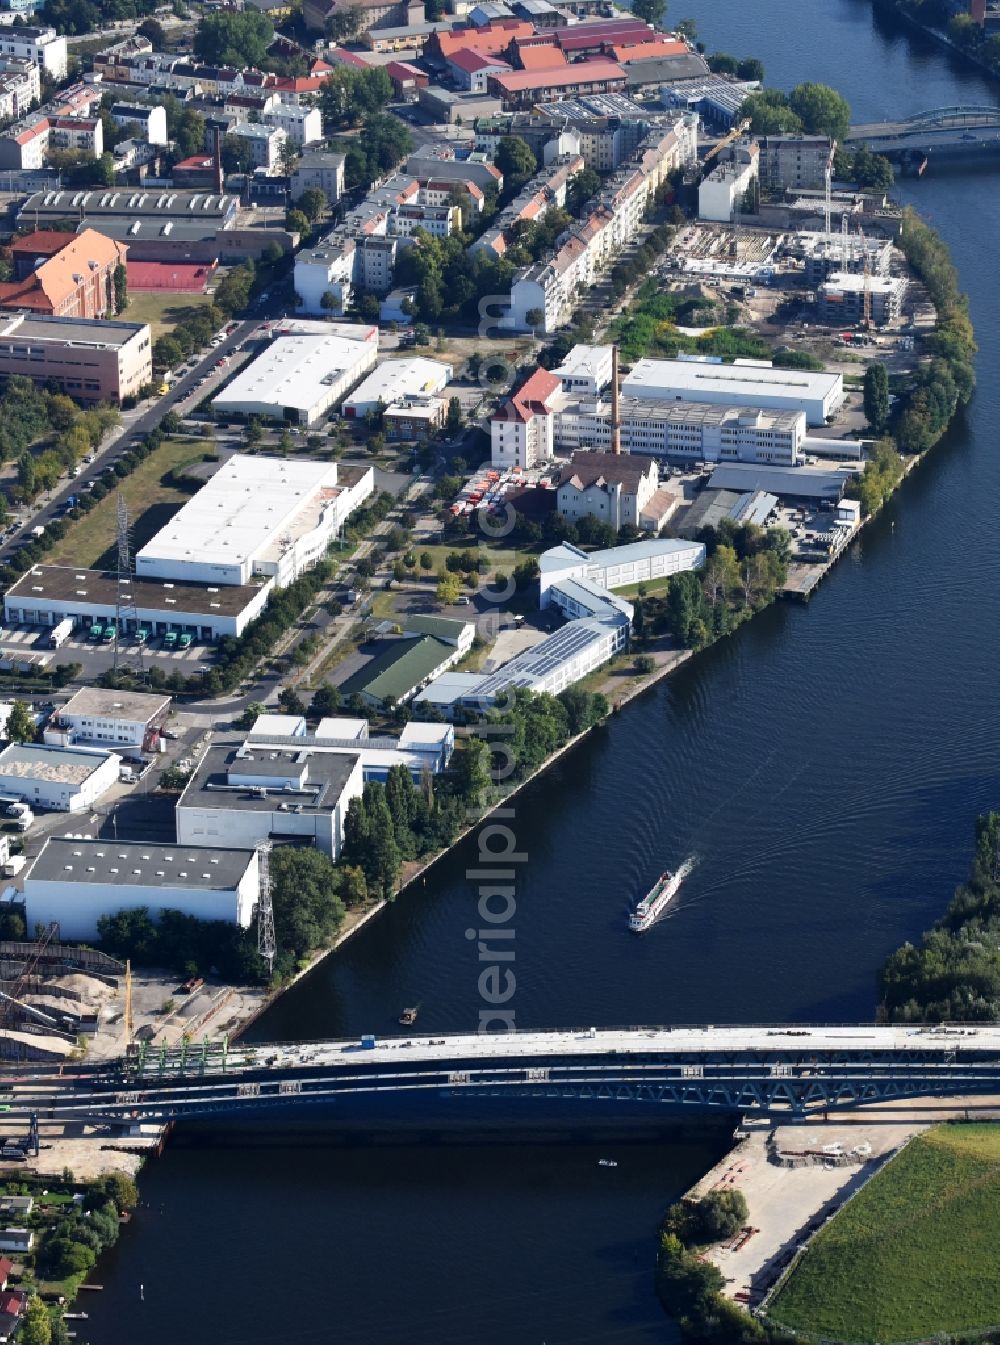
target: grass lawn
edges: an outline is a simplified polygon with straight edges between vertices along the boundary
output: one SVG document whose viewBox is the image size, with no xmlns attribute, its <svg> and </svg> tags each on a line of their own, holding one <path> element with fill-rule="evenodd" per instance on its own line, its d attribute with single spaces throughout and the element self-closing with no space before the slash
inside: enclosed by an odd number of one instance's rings
<svg viewBox="0 0 1000 1345">
<path fill-rule="evenodd" d="M 128 307 L 122 317 L 127 322 L 145 322 L 151 325 L 154 340 L 175 326 L 183 316 L 211 304 L 212 298 L 210 294 L 166 291 L 135 292 L 130 290 Z"/>
<path fill-rule="evenodd" d="M 770 1317 L 783 1326 L 846 1342 L 900 1342 L 1000 1325 L 1000 1279 L 996 1274 L 996 1249 L 1000 1240 L 1000 1125 L 940 1126 L 911 1142 L 816 1238 L 771 1305 Z"/>
<path fill-rule="evenodd" d="M 498 569 L 509 575 L 516 566 L 527 560 L 537 560 L 538 552 L 486 546 L 481 546 L 473 539 L 468 545 L 454 546 L 437 544 L 423 545 L 414 544 L 412 549 L 418 558 L 426 551 L 431 555 L 433 562 L 433 574 L 446 570 L 446 556 L 452 552 L 461 552 L 468 550 L 485 555 L 490 567 L 486 578 L 490 577 L 494 570 Z M 427 574 L 417 564 L 417 574 Z"/>
<path fill-rule="evenodd" d="M 629 599 L 640 597 L 639 590 L 641 587 L 644 591 L 643 596 L 650 596 L 667 591 L 672 577 L 668 575 L 645 581 L 640 584 L 630 585 L 615 590 L 616 595 Z"/>
<path fill-rule="evenodd" d="M 189 493 L 177 489 L 161 480 L 171 469 L 198 461 L 205 452 L 214 450 L 209 440 L 167 439 L 157 451 L 140 464 L 136 471 L 119 484 L 128 507 L 131 525 L 133 553 L 142 547 L 190 497 Z M 44 563 L 50 565 L 78 565 L 88 568 L 98 568 L 112 564 L 116 551 L 116 491 L 111 491 L 91 511 L 69 525 L 66 534 L 45 557 Z"/>
</svg>

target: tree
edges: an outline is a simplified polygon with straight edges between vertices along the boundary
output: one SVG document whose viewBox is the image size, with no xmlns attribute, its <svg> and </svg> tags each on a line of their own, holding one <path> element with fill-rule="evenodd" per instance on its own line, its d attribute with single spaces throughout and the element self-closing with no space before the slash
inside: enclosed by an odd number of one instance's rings
<svg viewBox="0 0 1000 1345">
<path fill-rule="evenodd" d="M 282 174 L 291 177 L 300 156 L 299 150 L 294 141 L 286 135 L 280 146 L 279 155 L 279 166 Z"/>
<path fill-rule="evenodd" d="M 534 307 L 526 311 L 525 318 L 528 327 L 535 329 L 543 327 L 545 320 L 545 314 L 542 308 Z"/>
<path fill-rule="evenodd" d="M 159 51 L 163 49 L 166 37 L 162 24 L 154 18 L 150 17 L 143 20 L 137 27 L 137 33 L 149 39 L 155 51 Z"/>
<path fill-rule="evenodd" d="M 889 412 L 889 386 L 888 373 L 885 365 L 879 362 L 873 362 L 866 370 L 864 378 L 863 397 L 864 411 L 869 424 L 875 433 L 881 433 L 887 423 Z"/>
<path fill-rule="evenodd" d="M 12 704 L 6 727 L 6 737 L 13 743 L 29 743 L 35 740 L 37 731 L 35 723 L 27 703 L 22 700 L 15 700 Z"/>
<path fill-rule="evenodd" d="M 851 123 L 851 108 L 842 95 L 827 85 L 809 82 L 796 85 L 789 96 L 788 101 L 790 107 L 800 120 L 805 131 L 812 134 L 823 134 L 842 142 L 848 133 Z"/>
<path fill-rule="evenodd" d="M 762 83 L 765 77 L 765 70 L 762 62 L 755 58 L 746 58 L 739 61 L 735 72 L 740 80 L 749 82 L 754 81 Z"/>
<path fill-rule="evenodd" d="M 289 209 L 286 214 L 285 225 L 286 229 L 302 238 L 308 237 L 310 231 L 310 223 L 307 217 L 300 211 L 296 209 Z"/>
<path fill-rule="evenodd" d="M 804 128 L 800 118 L 790 106 L 784 94 L 777 90 L 763 90 L 750 95 L 742 104 L 738 115 L 741 120 L 747 118 L 751 120 L 753 133 L 759 135 L 790 134 L 801 132 Z"/>
<path fill-rule="evenodd" d="M 320 307 L 327 311 L 333 310 L 339 308 L 339 301 L 336 295 L 333 291 L 325 290 L 320 298 Z"/>
<path fill-rule="evenodd" d="M 27 1306 L 18 1336 L 21 1345 L 51 1345 L 52 1335 L 50 1316 L 42 1300 L 36 1295 L 32 1295 L 28 1302 Z"/>
<path fill-rule="evenodd" d="M 427 571 L 432 571 L 434 564 L 433 557 L 430 552 L 425 550 L 420 553 L 419 560 L 420 569 Z"/>
<path fill-rule="evenodd" d="M 470 736 L 462 744 L 460 749 L 453 755 L 452 770 L 455 787 L 460 797 L 472 807 L 479 807 L 491 783 L 490 760 L 490 748 L 482 737 Z"/>
<path fill-rule="evenodd" d="M 518 136 L 508 135 L 499 140 L 494 156 L 495 165 L 504 177 L 504 196 L 513 196 L 537 170 L 539 162 L 527 142 Z"/>
<path fill-rule="evenodd" d="M 261 68 L 267 57 L 267 50 L 275 35 L 272 21 L 259 11 L 251 9 L 240 12 L 222 12 L 203 15 L 199 22 L 194 38 L 194 54 L 199 60 L 211 65 L 234 67 L 238 69 Z"/>
<path fill-rule="evenodd" d="M 451 606 L 456 603 L 461 593 L 460 579 L 455 575 L 442 575 L 439 579 L 436 590 L 436 595 L 438 602 L 445 606 Z"/>
<path fill-rule="evenodd" d="M 324 26 L 327 37 L 334 42 L 338 42 L 350 39 L 357 34 L 365 14 L 360 5 L 352 5 L 344 9 L 340 9 L 331 14 L 326 18 Z"/>
<path fill-rule="evenodd" d="M 283 847 L 275 850 L 271 862 L 276 939 L 280 947 L 300 958 L 333 940 L 343 921 L 345 909 L 339 895 L 339 874 L 332 860 L 324 852 L 314 849 L 299 849 Z"/>
<path fill-rule="evenodd" d="M 127 274 L 126 267 L 120 263 L 114 269 L 113 277 L 114 297 L 114 310 L 116 314 L 121 314 L 126 308 L 129 301 L 128 297 Z"/>
<path fill-rule="evenodd" d="M 572 177 L 567 188 L 566 208 L 573 216 L 580 211 L 585 203 L 601 189 L 601 178 L 593 169 L 583 168 Z"/>
<path fill-rule="evenodd" d="M 99 1180 L 98 1188 L 107 1198 L 113 1202 L 118 1211 L 134 1210 L 138 1204 L 138 1189 L 133 1178 L 127 1174 L 115 1171 L 104 1176 Z"/>
<path fill-rule="evenodd" d="M 632 13 L 638 18 L 658 28 L 662 27 L 666 14 L 667 7 L 666 0 L 633 0 Z"/>
<path fill-rule="evenodd" d="M 252 172 L 254 167 L 254 151 L 250 140 L 245 136 L 233 134 L 228 134 L 224 137 L 221 151 L 222 165 L 227 173 L 240 173 L 244 174 Z"/>
<path fill-rule="evenodd" d="M 686 18 L 679 21 L 675 26 L 675 31 L 678 37 L 685 39 L 689 44 L 694 44 L 697 38 L 697 23 L 694 19 Z"/>
<path fill-rule="evenodd" d="M 365 788 L 368 799 L 367 808 L 370 833 L 369 839 L 370 853 L 369 863 L 365 867 L 370 887 L 374 887 L 384 899 L 389 899 L 398 876 L 401 858 L 395 836 L 395 832 L 384 789 L 381 785 L 372 784 Z"/>
<path fill-rule="evenodd" d="M 328 208 L 329 203 L 325 192 L 317 188 L 307 188 L 300 196 L 296 204 L 297 209 L 311 222 L 319 220 Z"/>
<path fill-rule="evenodd" d="M 18 460 L 18 467 L 17 482 L 26 497 L 31 498 L 36 490 L 36 476 L 34 459 L 30 453 L 24 452 Z"/>
<path fill-rule="evenodd" d="M 457 394 L 450 397 L 448 404 L 446 427 L 450 434 L 455 434 L 461 429 L 464 419 L 461 402 Z"/>
</svg>

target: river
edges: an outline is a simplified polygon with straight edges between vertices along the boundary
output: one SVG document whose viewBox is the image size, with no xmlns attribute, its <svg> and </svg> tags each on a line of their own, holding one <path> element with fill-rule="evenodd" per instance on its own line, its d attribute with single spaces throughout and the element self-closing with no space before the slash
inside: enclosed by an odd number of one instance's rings
<svg viewBox="0 0 1000 1345">
<path fill-rule="evenodd" d="M 875 970 L 888 951 L 933 921 L 969 865 L 975 812 L 998 804 L 1000 619 L 996 517 L 1000 492 L 998 391 L 988 373 L 998 353 L 1000 198 L 995 170 L 947 175 L 935 170 L 898 188 L 948 240 L 969 293 L 979 344 L 980 389 L 972 406 L 805 607 L 780 605 L 640 699 L 518 798 L 513 826 L 526 857 L 517 888 L 514 1012 L 519 1026 L 673 1022 L 866 1020 L 875 1012 Z M 660 1209 L 718 1150 L 722 1139 L 615 1144 L 618 1170 L 596 1169 L 605 1147 L 587 1140 L 560 1145 L 330 1147 L 321 1130 L 264 1144 L 210 1129 L 185 1133 L 142 1176 L 143 1208 L 101 1271 L 108 1290 L 90 1298 L 84 1339 L 95 1345 L 255 1345 L 259 1341 L 433 1342 L 437 1345 L 662 1341 L 675 1338 L 651 1294 L 652 1236 Z M 422 1030 L 471 1029 L 479 1019 L 475 892 L 464 875 L 476 856 L 468 843 L 270 1011 L 254 1030 L 260 1040 L 390 1031 L 401 1005 L 420 1002 Z M 874 21 L 868 0 L 673 0 L 670 17 L 694 16 L 708 49 L 762 57 L 774 86 L 813 79 L 839 86 L 861 122 L 957 103 L 995 103 L 996 90 L 937 48 Z M 626 934 L 625 911 L 662 868 L 695 854 L 699 860 L 672 915 L 641 941 Z"/>
</svg>

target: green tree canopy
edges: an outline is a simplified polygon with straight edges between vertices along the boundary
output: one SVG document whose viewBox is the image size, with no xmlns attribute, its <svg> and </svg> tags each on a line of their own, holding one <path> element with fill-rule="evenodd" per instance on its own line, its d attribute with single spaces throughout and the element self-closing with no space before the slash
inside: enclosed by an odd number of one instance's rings
<svg viewBox="0 0 1000 1345">
<path fill-rule="evenodd" d="M 827 85 L 805 81 L 794 88 L 788 98 L 789 105 L 800 121 L 804 130 L 812 134 L 823 134 L 842 142 L 847 135 L 851 122 L 851 108 L 840 93 Z"/>
<path fill-rule="evenodd" d="M 241 12 L 224 12 L 205 14 L 200 20 L 194 36 L 194 54 L 200 60 L 209 64 L 240 68 L 261 67 L 267 56 L 267 50 L 274 36 L 272 21 L 260 11 L 249 9 Z"/>
</svg>

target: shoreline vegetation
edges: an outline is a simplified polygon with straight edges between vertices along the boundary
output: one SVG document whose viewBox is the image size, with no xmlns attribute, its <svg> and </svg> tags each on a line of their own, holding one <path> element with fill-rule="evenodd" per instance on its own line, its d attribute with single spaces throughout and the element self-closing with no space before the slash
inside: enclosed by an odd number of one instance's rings
<svg viewBox="0 0 1000 1345">
<path fill-rule="evenodd" d="M 873 9 L 886 11 L 903 20 L 944 46 L 988 77 L 1000 78 L 1000 35 L 986 36 L 981 26 L 967 13 L 956 12 L 942 0 L 873 0 Z"/>
</svg>

